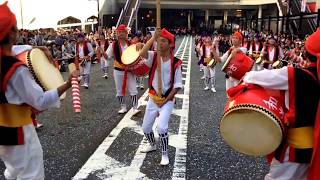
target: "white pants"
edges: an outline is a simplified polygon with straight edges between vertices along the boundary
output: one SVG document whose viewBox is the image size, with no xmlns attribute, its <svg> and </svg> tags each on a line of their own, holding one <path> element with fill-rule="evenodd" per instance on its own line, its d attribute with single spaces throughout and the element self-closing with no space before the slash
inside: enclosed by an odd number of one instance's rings
<svg viewBox="0 0 320 180">
<path fill-rule="evenodd" d="M 100 61 L 101 65 L 100 63 L 101 69 L 103 69 L 109 67 L 109 61 L 104 58 L 101 58 L 101 63 Z"/>
<path fill-rule="evenodd" d="M 81 67 L 80 70 L 80 75 L 89 75 L 90 74 L 91 66 L 91 61 L 87 62 L 84 64 L 85 65 Z"/>
<path fill-rule="evenodd" d="M 149 98 L 149 100 L 147 104 L 146 109 L 144 116 L 142 128 L 144 133 L 149 133 L 152 131 L 152 127 L 157 116 L 159 115 L 159 120 L 157 126 L 157 130 L 159 134 L 163 134 L 168 132 L 168 123 L 174 106 L 174 102 L 173 101 L 169 101 L 160 108 L 155 104 L 151 98 Z"/>
<path fill-rule="evenodd" d="M 208 78 L 214 78 L 215 76 L 215 68 L 216 67 L 212 68 L 209 66 L 205 66 L 203 67 L 204 69 L 204 76 Z"/>
<path fill-rule="evenodd" d="M 122 87 L 124 76 L 124 71 L 122 71 L 114 70 L 114 77 L 116 88 L 116 96 L 123 96 L 122 93 Z M 136 85 L 136 76 L 134 75 L 130 72 L 128 72 L 127 85 L 126 89 L 129 91 L 130 96 L 133 96 L 138 94 L 137 88 Z"/>
<path fill-rule="evenodd" d="M 239 81 L 238 80 L 231 77 L 230 76 L 227 80 L 226 78 L 226 92 L 229 88 L 236 87 L 234 86 L 238 85 Z"/>
<path fill-rule="evenodd" d="M 265 176 L 265 180 L 306 180 L 307 176 L 308 168 L 309 167 L 308 164 L 304 164 L 291 162 L 286 161 L 282 163 L 281 163 L 277 160 L 274 158 L 273 158 L 271 163 L 269 173 Z"/>
<path fill-rule="evenodd" d="M 261 64 L 257 64 L 256 69 L 258 71 L 260 71 L 264 69 L 263 65 Z"/>
<path fill-rule="evenodd" d="M 24 145 L 8 146 L 0 146 L 0 157 L 5 164 L 6 168 L 4 175 L 5 175 L 6 179 L 29 180 L 43 180 L 44 178 L 43 152 L 43 151 L 33 124 L 23 126 L 24 138 Z"/>
</svg>

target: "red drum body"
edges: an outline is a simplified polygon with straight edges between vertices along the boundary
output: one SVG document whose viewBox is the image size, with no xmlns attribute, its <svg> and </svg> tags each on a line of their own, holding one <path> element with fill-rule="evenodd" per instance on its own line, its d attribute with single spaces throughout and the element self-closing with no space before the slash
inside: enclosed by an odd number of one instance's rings
<svg viewBox="0 0 320 180">
<path fill-rule="evenodd" d="M 136 50 L 136 45 L 134 44 L 130 46 L 122 53 L 121 60 L 122 58 L 122 62 L 128 69 L 128 70 L 137 76 L 144 76 L 148 74 L 150 70 L 150 66 L 149 68 L 145 63 L 145 60 L 140 57 L 139 53 L 140 52 Z"/>
<path fill-rule="evenodd" d="M 132 65 L 128 66 L 128 70 L 137 76 L 144 76 L 148 74 L 150 70 L 150 68 L 145 64 L 145 60 L 143 60 L 143 59 L 139 57 Z"/>
<path fill-rule="evenodd" d="M 240 80 L 245 74 L 247 72 L 251 71 L 252 68 L 254 64 L 254 61 L 249 57 L 242 53 L 237 53 L 232 59 L 228 58 L 228 59 L 223 66 L 221 70 L 223 71 L 230 76 L 238 80 Z"/>
<path fill-rule="evenodd" d="M 283 91 L 271 90 L 265 89 L 259 86 L 253 85 L 245 85 L 241 84 L 229 90 L 228 93 L 233 91 L 233 94 L 229 94 L 231 97 L 226 105 L 224 113 L 220 123 L 220 129 L 221 135 L 227 144 L 237 151 L 248 155 L 257 156 L 264 156 L 274 151 L 280 144 L 285 133 L 284 115 L 286 110 L 285 106 L 284 93 Z"/>
</svg>

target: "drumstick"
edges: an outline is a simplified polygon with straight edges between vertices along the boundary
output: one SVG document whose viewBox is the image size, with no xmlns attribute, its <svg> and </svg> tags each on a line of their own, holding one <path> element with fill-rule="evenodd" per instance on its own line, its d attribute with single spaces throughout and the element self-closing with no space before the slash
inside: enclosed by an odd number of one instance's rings
<svg viewBox="0 0 320 180">
<path fill-rule="evenodd" d="M 72 77 L 71 83 L 72 85 L 71 91 L 72 96 L 72 100 L 74 112 L 79 113 L 81 112 L 81 107 L 80 94 L 80 90 L 79 86 L 78 79 L 77 77 Z M 76 70 L 76 67 L 74 63 L 72 63 L 68 65 L 69 70 L 70 74 L 75 70 Z"/>
<path fill-rule="evenodd" d="M 157 28 L 161 28 L 161 13 L 160 0 L 156 0 L 156 16 L 157 20 L 156 18 L 156 24 Z"/>
</svg>

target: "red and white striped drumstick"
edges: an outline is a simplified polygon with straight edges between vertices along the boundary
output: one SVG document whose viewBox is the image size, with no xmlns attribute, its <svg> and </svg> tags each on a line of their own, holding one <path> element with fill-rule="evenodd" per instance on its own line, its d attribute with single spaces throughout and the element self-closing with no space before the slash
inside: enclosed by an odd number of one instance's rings
<svg viewBox="0 0 320 180">
<path fill-rule="evenodd" d="M 81 108 L 80 93 L 80 89 L 78 81 L 78 77 L 72 77 L 71 82 L 71 91 L 73 107 L 74 112 L 79 113 L 81 112 Z M 68 69 L 69 67 L 69 72 L 72 73 L 76 68 L 74 63 L 70 63 L 72 64 L 69 64 Z"/>
</svg>

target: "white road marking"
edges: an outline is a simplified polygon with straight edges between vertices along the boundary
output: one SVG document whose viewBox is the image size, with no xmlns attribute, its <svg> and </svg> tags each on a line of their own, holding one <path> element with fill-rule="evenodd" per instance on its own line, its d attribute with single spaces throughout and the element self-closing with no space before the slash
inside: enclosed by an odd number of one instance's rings
<svg viewBox="0 0 320 180">
<path fill-rule="evenodd" d="M 185 84 L 184 85 L 184 96 L 182 106 L 182 111 L 183 116 L 181 116 L 179 130 L 178 137 L 179 141 L 179 147 L 176 147 L 175 159 L 173 172 L 172 179 L 176 180 L 177 179 L 186 179 L 186 167 L 187 137 L 188 128 L 189 108 L 189 104 L 190 84 L 191 60 L 192 54 L 191 56 L 192 44 L 192 37 L 191 40 L 189 50 L 188 65 Z"/>
</svg>

